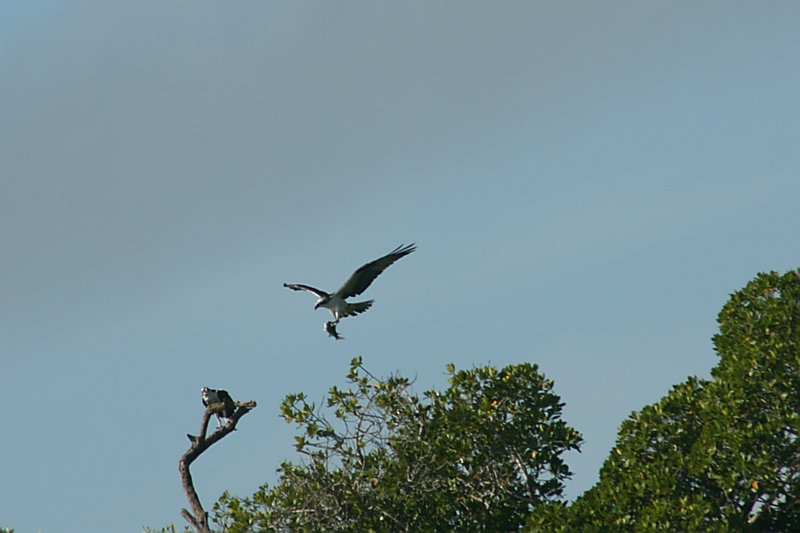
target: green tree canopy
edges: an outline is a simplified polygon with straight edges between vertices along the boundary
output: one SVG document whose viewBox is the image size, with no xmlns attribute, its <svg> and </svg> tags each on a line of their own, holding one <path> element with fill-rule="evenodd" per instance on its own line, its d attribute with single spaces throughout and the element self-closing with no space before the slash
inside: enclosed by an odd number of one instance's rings
<svg viewBox="0 0 800 533">
<path fill-rule="evenodd" d="M 347 390 L 331 387 L 326 404 L 333 417 L 318 409 L 301 394 L 289 395 L 281 405 L 284 418 L 304 429 L 296 438 L 296 447 L 305 459 L 299 464 L 283 462 L 278 483 L 273 489 L 265 485 L 250 498 L 236 498 L 225 493 L 215 507 L 215 520 L 227 531 L 503 531 L 519 530 L 533 506 L 558 498 L 570 473 L 561 455 L 580 446 L 580 435 L 560 419 L 563 405 L 552 390 L 554 384 L 529 363 L 497 369 L 490 366 L 458 371 L 448 364 L 449 387 L 442 392 L 430 390 L 420 398 L 411 392 L 409 380 L 398 376 L 378 380 L 363 368 L 360 357 L 351 363 Z"/>
<path fill-rule="evenodd" d="M 709 381 L 692 378 L 674 388 L 664 399 L 631 415 L 620 427 L 617 443 L 602 468 L 598 484 L 569 506 L 553 502 L 531 513 L 528 531 L 800 531 L 800 310 L 800 271 L 791 271 L 785 274 L 760 274 L 742 290 L 733 295 L 718 315 L 719 333 L 712 338 L 720 360 Z"/>
</svg>

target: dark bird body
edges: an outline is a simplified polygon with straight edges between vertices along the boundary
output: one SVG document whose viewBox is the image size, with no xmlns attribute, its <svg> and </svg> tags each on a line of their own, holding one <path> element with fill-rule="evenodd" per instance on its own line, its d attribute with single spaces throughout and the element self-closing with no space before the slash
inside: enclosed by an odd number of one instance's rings
<svg viewBox="0 0 800 533">
<path fill-rule="evenodd" d="M 222 418 L 230 419 L 233 415 L 235 410 L 235 403 L 227 391 L 213 389 L 206 387 L 202 387 L 202 401 L 204 406 L 207 407 L 213 404 L 223 403 L 224 405 L 223 409 L 215 414 L 220 425 L 222 425 Z"/>
</svg>

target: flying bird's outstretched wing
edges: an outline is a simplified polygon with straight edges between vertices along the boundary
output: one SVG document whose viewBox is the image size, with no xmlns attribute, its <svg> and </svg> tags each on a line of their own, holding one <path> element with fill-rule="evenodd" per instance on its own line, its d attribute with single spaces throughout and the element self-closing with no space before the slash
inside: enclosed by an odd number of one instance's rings
<svg viewBox="0 0 800 533">
<path fill-rule="evenodd" d="M 283 286 L 291 289 L 296 291 L 300 291 L 302 290 L 310 292 L 314 294 L 319 298 L 325 298 L 331 296 L 326 292 L 307 285 L 301 284 L 290 284 L 284 283 Z"/>
<path fill-rule="evenodd" d="M 397 260 L 413 252 L 416 248 L 414 243 L 407 246 L 401 245 L 385 256 L 363 265 L 357 269 L 336 293 L 340 298 L 344 299 L 358 295 L 365 291 L 376 278 L 387 268 Z M 317 290 L 303 285 L 298 285 L 299 289 L 317 292 Z M 322 291 L 319 291 L 319 296 L 322 297 Z M 290 284 L 288 288 L 294 288 Z"/>
</svg>

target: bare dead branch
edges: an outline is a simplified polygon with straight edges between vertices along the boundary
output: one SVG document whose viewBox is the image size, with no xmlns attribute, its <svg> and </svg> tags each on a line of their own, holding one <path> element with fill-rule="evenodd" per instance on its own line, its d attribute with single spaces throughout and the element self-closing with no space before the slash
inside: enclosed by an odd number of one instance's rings
<svg viewBox="0 0 800 533">
<path fill-rule="evenodd" d="M 198 533 L 211 533 L 208 521 L 208 514 L 203 508 L 195 489 L 189 468 L 192 462 L 211 446 L 235 430 L 239 419 L 256 406 L 256 401 L 235 402 L 236 409 L 225 425 L 220 426 L 215 432 L 207 436 L 208 427 L 211 415 L 222 411 L 227 406 L 222 402 L 209 405 L 205 411 L 202 420 L 200 433 L 196 436 L 186 434 L 191 443 L 190 447 L 181 457 L 178 463 L 178 468 L 184 490 L 192 510 L 182 509 L 181 514 Z"/>
</svg>

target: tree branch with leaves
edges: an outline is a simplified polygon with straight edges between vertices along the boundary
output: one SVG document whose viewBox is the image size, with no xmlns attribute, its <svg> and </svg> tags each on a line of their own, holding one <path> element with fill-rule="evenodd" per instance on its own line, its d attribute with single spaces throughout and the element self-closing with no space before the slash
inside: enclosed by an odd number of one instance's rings
<svg viewBox="0 0 800 533">
<path fill-rule="evenodd" d="M 759 274 L 741 290 L 733 293 L 718 315 L 719 333 L 712 338 L 720 362 L 711 372 L 711 379 L 688 378 L 655 404 L 644 407 L 622 423 L 615 448 L 602 467 L 599 482 L 569 506 L 551 505 L 530 516 L 529 532 L 612 531 L 704 531 L 779 532 L 800 531 L 800 323 L 800 270 Z"/>
<path fill-rule="evenodd" d="M 536 365 L 520 364 L 498 369 L 489 366 L 459 371 L 448 364 L 449 387 L 441 392 L 430 390 L 421 397 L 411 391 L 412 382 L 396 374 L 381 380 L 369 372 L 358 357 L 352 361 L 345 388 L 331 387 L 323 410 L 300 393 L 287 396 L 280 409 L 285 419 L 303 429 L 294 442 L 302 460 L 298 463 L 284 462 L 279 470 L 281 479 L 272 490 L 265 485 L 251 498 L 235 498 L 226 493 L 215 506 L 215 520 L 232 533 L 255 529 L 288 531 L 453 530 L 490 531 L 519 529 L 533 506 L 560 496 L 569 471 L 560 456 L 566 451 L 579 449 L 580 435 L 560 419 L 563 405 L 552 391 L 553 382 L 539 373 Z"/>
</svg>

